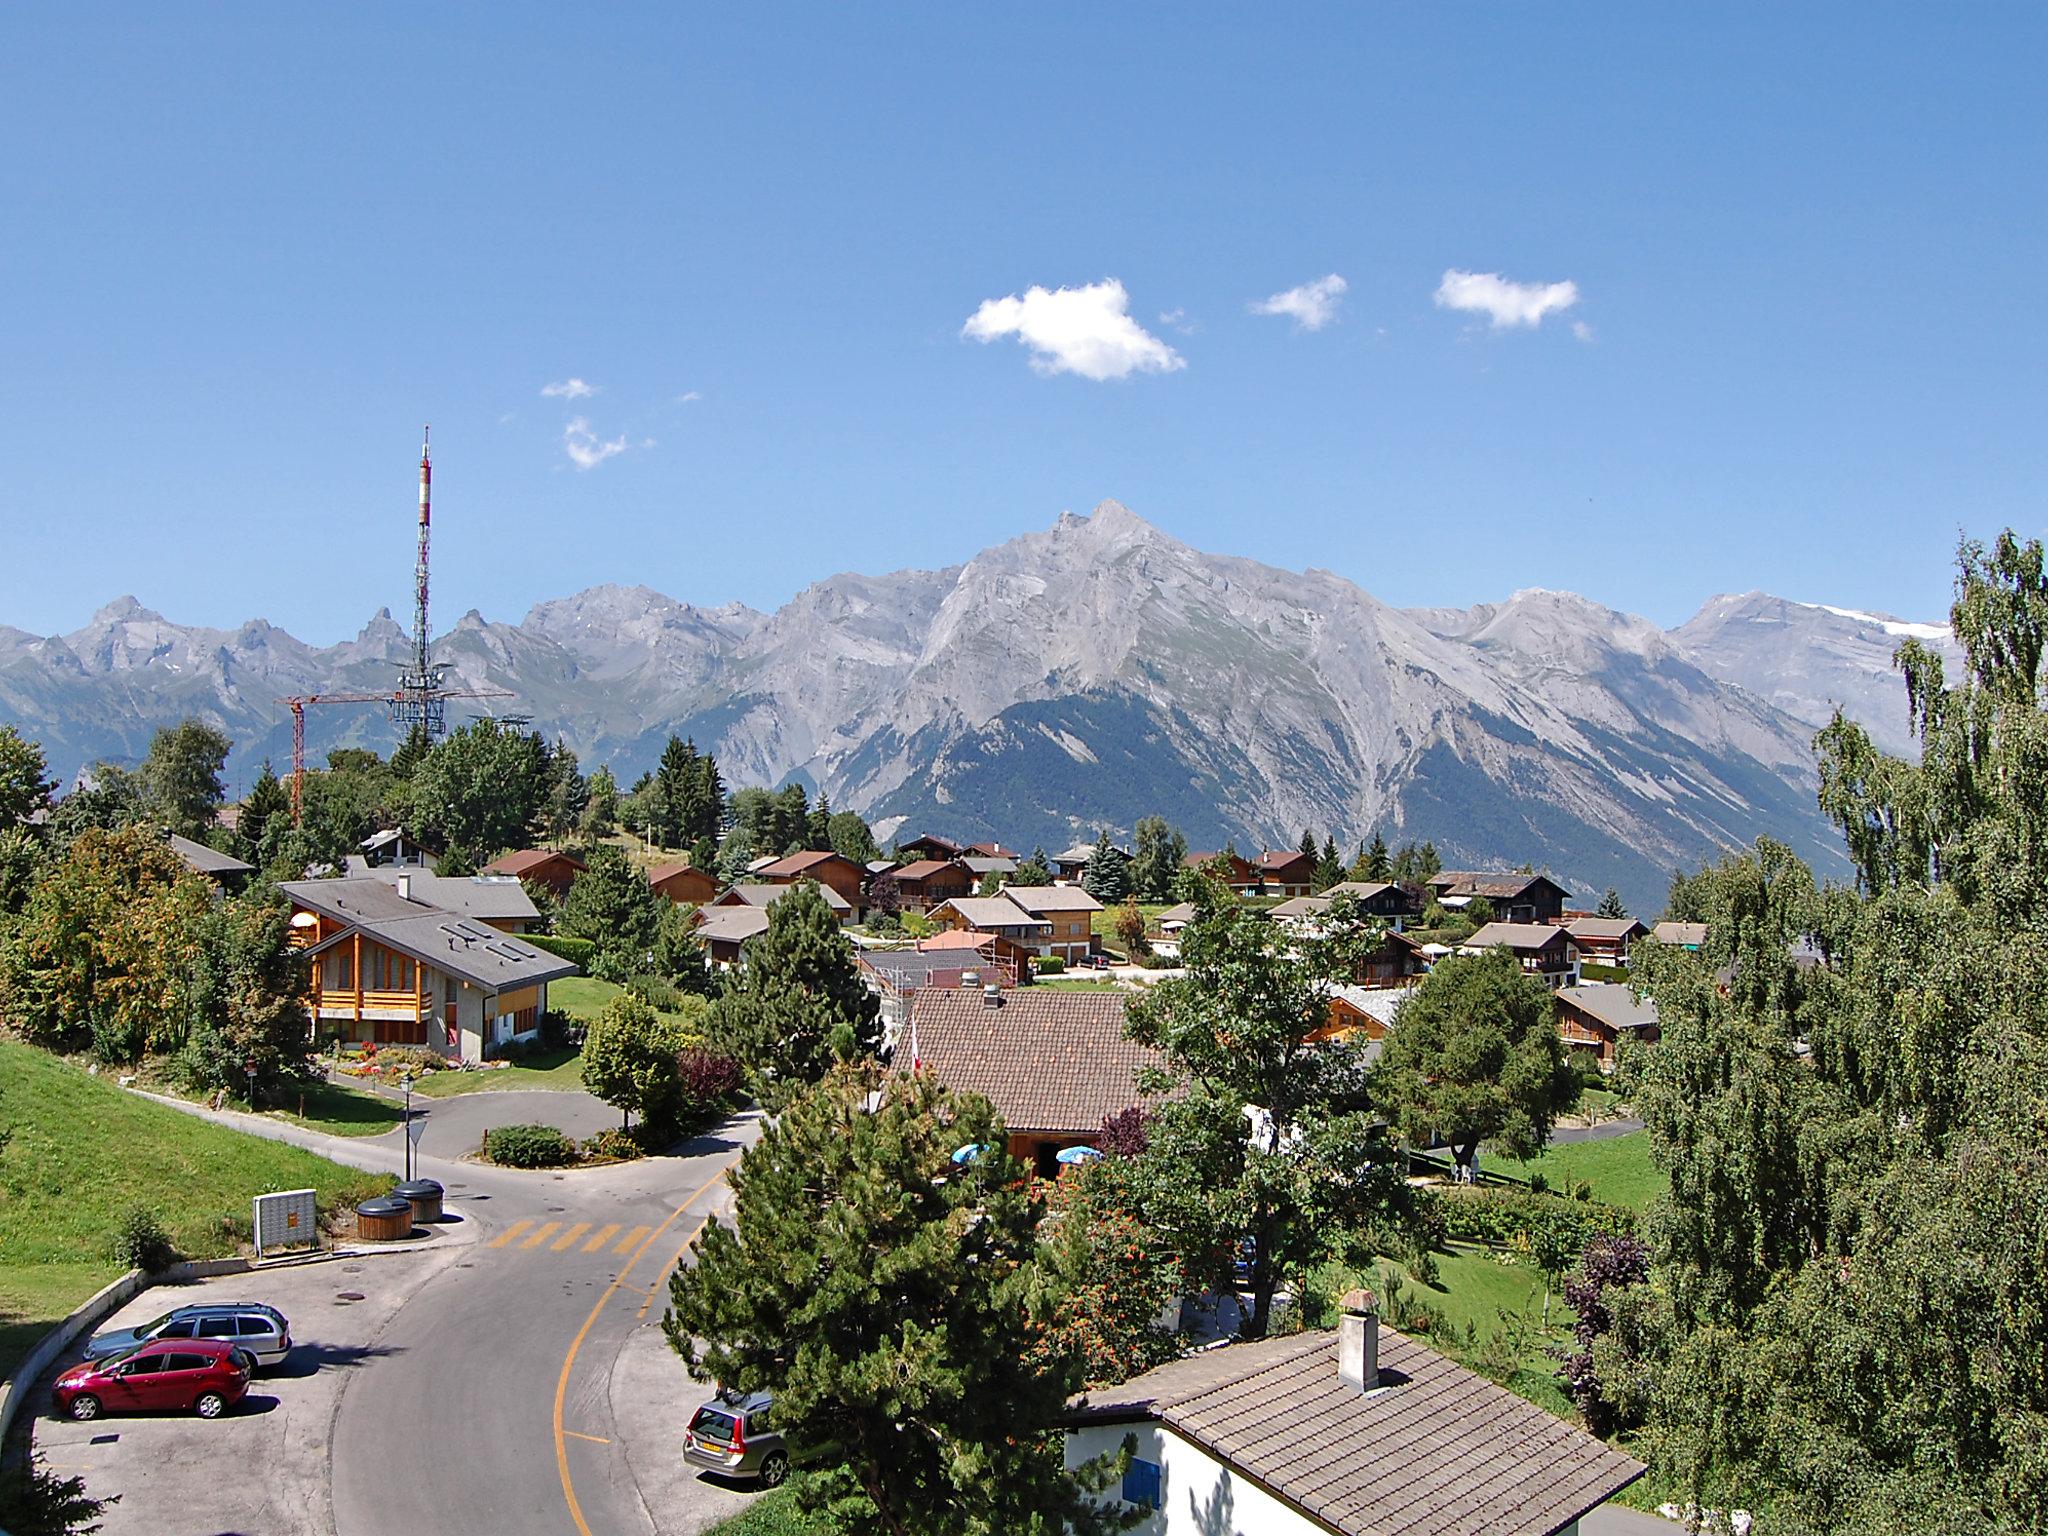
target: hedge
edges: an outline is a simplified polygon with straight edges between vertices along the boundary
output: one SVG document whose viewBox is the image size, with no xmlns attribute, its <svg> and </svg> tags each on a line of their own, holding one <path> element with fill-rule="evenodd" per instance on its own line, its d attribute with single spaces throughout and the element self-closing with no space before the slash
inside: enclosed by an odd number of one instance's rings
<svg viewBox="0 0 2048 1536">
<path fill-rule="evenodd" d="M 1632 1212 L 1619 1207 L 1547 1194 L 1476 1186 L 1451 1186 L 1433 1191 L 1440 1203 L 1446 1236 L 1456 1240 L 1511 1246 L 1520 1237 L 1535 1245 L 1540 1234 L 1553 1231 L 1572 1252 L 1578 1252 L 1597 1233 L 1635 1234 L 1637 1220 Z"/>
<path fill-rule="evenodd" d="M 587 970 L 597 947 L 594 941 L 566 936 L 537 934 L 519 934 L 520 939 L 534 947 L 568 960 Z"/>
</svg>

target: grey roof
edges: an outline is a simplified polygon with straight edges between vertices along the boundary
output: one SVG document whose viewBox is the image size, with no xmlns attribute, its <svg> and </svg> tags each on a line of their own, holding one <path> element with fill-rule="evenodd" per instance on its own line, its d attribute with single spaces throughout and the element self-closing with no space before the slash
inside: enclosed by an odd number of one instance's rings
<svg viewBox="0 0 2048 1536">
<path fill-rule="evenodd" d="M 1198 909 L 1193 902 L 1183 902 L 1169 908 L 1158 915 L 1156 921 L 1162 928 L 1175 925 L 1184 926 L 1195 921 L 1198 914 Z"/>
<path fill-rule="evenodd" d="M 1464 948 L 1478 950 L 1503 945 L 1519 950 L 1544 948 L 1561 938 L 1569 940 L 1570 934 L 1557 925 L 1492 922 L 1483 926 L 1464 941 Z"/>
<path fill-rule="evenodd" d="M 1698 948 L 1706 942 L 1707 925 L 1703 923 L 1663 921 L 1655 924 L 1650 933 L 1657 942 L 1681 947 Z"/>
<path fill-rule="evenodd" d="M 176 834 L 169 834 L 167 838 L 168 846 L 188 867 L 198 873 L 213 878 L 253 873 L 253 866 L 207 846 Z"/>
<path fill-rule="evenodd" d="M 978 876 L 1014 873 L 1018 867 L 1015 859 L 1002 856 L 960 855 L 956 860 Z"/>
<path fill-rule="evenodd" d="M 1102 903 L 1077 886 L 1010 886 L 1005 888 L 1005 897 L 1029 912 L 1039 914 L 1055 911 L 1102 911 Z"/>
<path fill-rule="evenodd" d="M 515 875 L 440 876 L 424 869 L 399 866 L 381 866 L 368 869 L 361 874 L 395 889 L 400 878 L 408 879 L 414 899 L 439 909 L 482 921 L 497 920 L 538 920 L 539 912 Z"/>
<path fill-rule="evenodd" d="M 913 991 L 930 985 L 934 974 L 957 975 L 961 972 L 982 970 L 984 962 L 975 950 L 963 948 L 927 951 L 898 949 L 860 951 L 858 962 L 899 993 Z"/>
<path fill-rule="evenodd" d="M 1022 908 L 1005 896 L 991 897 L 952 897 L 933 909 L 951 908 L 976 929 L 1019 928 L 1050 929 L 1049 923 Z"/>
<path fill-rule="evenodd" d="M 1383 1324 L 1378 1335 L 1379 1389 L 1361 1394 L 1338 1378 L 1335 1332 L 1320 1331 L 1213 1349 L 1175 1361 L 1075 1402 L 1069 1423 L 1127 1423 L 1155 1419 L 1341 1536 L 1553 1536 L 1644 1474 L 1643 1464 Z"/>
<path fill-rule="evenodd" d="M 769 919 L 765 907 L 745 905 L 701 908 L 696 931 L 707 943 L 713 941 L 739 943 L 767 930 Z"/>
<path fill-rule="evenodd" d="M 724 898 L 733 895 L 746 905 L 764 909 L 796 889 L 796 884 L 779 884 L 755 882 L 742 882 L 733 884 L 719 899 L 718 905 L 736 905 Z M 852 908 L 845 898 L 829 887 L 819 884 L 817 890 L 827 906 L 836 913 L 850 913 Z"/>
<path fill-rule="evenodd" d="M 1330 900 L 1322 896 L 1302 896 L 1288 899 L 1269 909 L 1265 915 L 1275 919 L 1291 919 L 1317 916 L 1327 911 L 1331 904 Z"/>
<path fill-rule="evenodd" d="M 1051 856 L 1053 861 L 1062 864 L 1086 864 L 1092 857 L 1097 845 L 1092 842 L 1085 844 L 1078 844 Z M 1132 857 L 1132 850 L 1122 845 L 1111 843 L 1113 847 L 1127 858 Z"/>
<path fill-rule="evenodd" d="M 1331 992 L 1385 1026 L 1392 1026 L 1401 1007 L 1415 989 L 1399 987 L 1368 987 L 1350 984 L 1332 986 Z"/>
<path fill-rule="evenodd" d="M 1557 995 L 1560 1002 L 1574 1005 L 1601 1022 L 1616 1030 L 1638 1028 L 1658 1024 L 1658 1015 L 1654 1002 L 1647 998 L 1639 999 L 1631 986 L 1617 983 L 1583 983 L 1560 990 Z"/>
<path fill-rule="evenodd" d="M 1609 918 L 1595 916 L 1571 919 L 1565 925 L 1576 938 L 1617 941 L 1636 931 L 1647 931 L 1639 920 L 1631 917 Z"/>
<path fill-rule="evenodd" d="M 295 903 L 348 926 L 327 942 L 331 945 L 356 929 L 422 962 L 494 993 L 578 973 L 578 965 L 459 914 L 399 896 L 393 885 L 372 877 L 287 882 L 281 887 Z"/>
</svg>

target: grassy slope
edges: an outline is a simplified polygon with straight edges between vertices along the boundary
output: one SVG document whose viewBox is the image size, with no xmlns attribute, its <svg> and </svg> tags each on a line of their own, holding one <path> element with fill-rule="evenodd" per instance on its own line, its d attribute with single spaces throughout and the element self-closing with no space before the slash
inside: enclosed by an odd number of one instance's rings
<svg viewBox="0 0 2048 1536">
<path fill-rule="evenodd" d="M 389 1186 L 390 1178 L 340 1167 L 308 1152 L 220 1127 L 138 1097 L 35 1048 L 0 1041 L 0 1279 L 0 1369 L 8 1368 L 47 1329 L 122 1270 L 109 1247 L 122 1215 L 139 1204 L 154 1209 L 182 1254 L 197 1258 L 236 1253 L 249 1228 L 251 1197 L 264 1191 L 313 1187 L 327 1211 Z"/>
<path fill-rule="evenodd" d="M 536 1089 L 576 1090 L 582 1087 L 580 1051 L 565 1047 L 561 1050 L 539 1053 L 525 1064 L 484 1071 L 436 1071 L 414 1082 L 414 1094 L 429 1098 L 445 1098 L 473 1092 Z"/>
<path fill-rule="evenodd" d="M 1668 1179 L 1652 1162 L 1648 1130 L 1640 1130 L 1621 1136 L 1601 1140 L 1552 1145 L 1538 1159 L 1525 1163 L 1497 1154 L 1482 1154 L 1482 1168 L 1524 1177 L 1540 1171 L 1554 1189 L 1567 1191 L 1580 1180 L 1590 1183 L 1595 1199 L 1641 1212 L 1668 1187 Z"/>
</svg>

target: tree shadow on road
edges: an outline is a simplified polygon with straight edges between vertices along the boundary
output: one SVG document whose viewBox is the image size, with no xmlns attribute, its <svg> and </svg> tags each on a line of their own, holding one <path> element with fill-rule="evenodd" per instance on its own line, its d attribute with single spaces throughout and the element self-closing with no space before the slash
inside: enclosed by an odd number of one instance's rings
<svg viewBox="0 0 2048 1536">
<path fill-rule="evenodd" d="M 350 1346 L 300 1342 L 294 1345 L 286 1360 L 266 1373 L 267 1378 L 283 1380 L 306 1379 L 325 1369 L 343 1369 L 353 1367 L 369 1360 L 392 1356 L 402 1351 L 390 1346 L 376 1345 Z"/>
</svg>

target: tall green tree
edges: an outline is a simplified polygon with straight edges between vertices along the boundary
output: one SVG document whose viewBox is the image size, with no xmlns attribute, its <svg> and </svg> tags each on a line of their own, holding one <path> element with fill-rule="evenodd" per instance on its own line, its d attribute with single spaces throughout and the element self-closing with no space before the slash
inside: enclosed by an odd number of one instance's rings
<svg viewBox="0 0 2048 1536">
<path fill-rule="evenodd" d="M 651 783 L 648 804 L 650 838 L 664 848 L 686 847 L 690 839 L 689 826 L 694 814 L 692 799 L 699 791 L 701 782 L 697 774 L 698 756 L 693 743 L 670 734 Z"/>
<path fill-rule="evenodd" d="M 1405 1138 L 1413 1144 L 1428 1145 L 1440 1138 L 1450 1144 L 1460 1168 L 1470 1170 L 1482 1141 L 1496 1140 L 1513 1156 L 1531 1159 L 1541 1151 L 1558 1116 L 1578 1102 L 1579 1081 L 1568 1060 L 1556 1024 L 1554 993 L 1540 978 L 1525 973 L 1511 951 L 1497 946 L 1480 955 L 1447 955 L 1407 997 L 1384 1043 L 1377 1088 Z"/>
<path fill-rule="evenodd" d="M 1394 878 L 1390 854 L 1383 835 L 1375 828 L 1371 842 L 1365 849 L 1359 865 L 1353 870 L 1354 878 L 1369 882 L 1384 882 Z"/>
<path fill-rule="evenodd" d="M 585 870 L 569 889 L 555 923 L 557 933 L 590 941 L 596 946 L 591 968 L 598 974 L 617 980 L 648 969 L 668 901 L 657 893 L 616 844 L 599 844 L 590 851 Z"/>
<path fill-rule="evenodd" d="M 1333 837 L 1326 837 L 1318 858 L 1314 879 L 1314 889 L 1318 892 L 1324 891 L 1344 880 L 1345 871 Z"/>
<path fill-rule="evenodd" d="M 1027 888 L 1053 884 L 1053 877 L 1049 859 L 1043 847 L 1038 845 L 1029 857 L 1020 861 L 1014 876 L 1014 883 Z"/>
<path fill-rule="evenodd" d="M 310 963 L 304 952 L 292 945 L 291 906 L 273 886 L 213 904 L 199 921 L 188 996 L 189 1024 L 177 1065 L 192 1086 L 240 1091 L 253 1088 L 259 1103 L 280 1104 L 284 1090 L 311 1079 Z"/>
<path fill-rule="evenodd" d="M 609 836 L 619 825 L 619 788 L 610 767 L 601 765 L 591 773 L 587 781 L 587 791 L 581 829 L 586 840 L 594 842 Z"/>
<path fill-rule="evenodd" d="M 868 823 L 858 813 L 851 811 L 838 811 L 831 814 L 827 823 L 825 842 L 820 846 L 828 846 L 843 857 L 864 864 L 877 860 L 882 856 Z"/>
<path fill-rule="evenodd" d="M 268 868 L 277 855 L 280 843 L 290 826 L 290 795 L 266 759 L 258 776 L 242 804 L 236 830 L 250 860 L 260 868 Z"/>
<path fill-rule="evenodd" d="M 773 1393 L 776 1428 L 795 1457 L 798 1500 L 819 1529 L 863 1536 L 1088 1536 L 1122 1523 L 1090 1498 L 1120 1467 L 1099 1465 L 1080 1478 L 1065 1471 L 1057 1422 L 1078 1376 L 1070 1359 L 1047 1361 L 1041 1349 L 1054 1296 L 1043 1283 L 1037 1243 L 1042 1212 L 1019 1166 L 1001 1152 L 1006 1133 L 985 1099 L 951 1094 L 928 1074 L 897 1076 L 863 1064 L 844 1066 L 790 1104 L 733 1171 L 734 1221 L 710 1224 L 696 1243 L 696 1261 L 675 1271 L 663 1331 L 696 1379 Z M 965 1144 L 989 1149 L 957 1164 L 952 1153 Z"/>
<path fill-rule="evenodd" d="M 1263 1336 L 1271 1325 L 1274 1291 L 1330 1254 L 1340 1234 L 1401 1209 L 1406 1190 L 1372 1109 L 1363 1045 L 1315 1039 L 1329 1024 L 1330 987 L 1349 979 L 1381 934 L 1348 897 L 1334 902 L 1318 936 L 1287 936 L 1211 881 L 1181 942 L 1185 975 L 1148 988 L 1127 1006 L 1130 1037 L 1161 1052 L 1167 1066 L 1145 1082 L 1153 1093 L 1179 1090 L 1159 1104 L 1147 1130 L 1145 1213 L 1205 1277 L 1222 1289 L 1239 1237 L 1251 1238 L 1249 1337 Z"/>
<path fill-rule="evenodd" d="M 55 785 L 47 774 L 47 763 L 39 743 L 26 738 L 13 725 L 0 725 L 0 829 L 9 828 L 48 808 Z"/>
<path fill-rule="evenodd" d="M 1598 917 L 1613 919 L 1622 919 L 1630 916 L 1618 890 L 1610 886 L 1603 896 L 1597 910 Z"/>
<path fill-rule="evenodd" d="M 478 868 L 505 851 L 529 845 L 549 794 L 548 748 L 543 737 L 485 717 L 453 731 L 433 747 L 416 769 L 411 786 L 423 836 L 441 841 L 450 853 L 460 853 L 471 866 Z"/>
<path fill-rule="evenodd" d="M 197 841 L 205 841 L 225 796 L 222 771 L 233 744 L 225 734 L 202 721 L 188 718 L 176 726 L 157 729 L 138 775 L 138 783 L 149 815 L 173 832 Z"/>
<path fill-rule="evenodd" d="M 707 841 L 716 842 L 722 833 L 726 809 L 726 789 L 714 756 L 707 751 L 699 757 L 692 791 L 686 803 L 685 830 L 693 844 Z"/>
<path fill-rule="evenodd" d="M 851 944 L 814 883 L 804 880 L 771 905 L 767 929 L 747 943 L 739 981 L 714 1004 L 713 1032 L 744 1064 L 759 1096 L 772 1105 L 783 1102 L 791 1092 L 821 1080 L 836 1061 L 875 1054 L 880 1045 L 879 1002 L 860 976 Z"/>
<path fill-rule="evenodd" d="M 1175 882 L 1187 855 L 1186 838 L 1157 815 L 1139 818 L 1134 830 L 1134 852 L 1130 868 L 1130 880 L 1134 892 L 1143 901 L 1158 902 L 1171 900 Z"/>
<path fill-rule="evenodd" d="M 576 837 L 580 831 L 589 796 L 589 784 L 582 774 L 576 753 L 565 742 L 558 740 L 546 748 L 545 791 L 539 814 L 540 827 L 549 842 L 557 846 Z"/>
<path fill-rule="evenodd" d="M 1130 893 L 1130 859 L 1112 840 L 1105 829 L 1099 836 L 1092 850 L 1082 881 L 1083 890 L 1107 907 L 1120 904 Z"/>
</svg>

